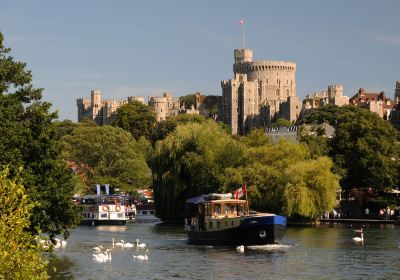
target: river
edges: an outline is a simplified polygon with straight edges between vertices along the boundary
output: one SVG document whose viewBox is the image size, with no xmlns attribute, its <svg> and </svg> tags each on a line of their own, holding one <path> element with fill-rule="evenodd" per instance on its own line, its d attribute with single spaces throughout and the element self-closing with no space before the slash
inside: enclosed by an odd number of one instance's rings
<svg viewBox="0 0 400 280">
<path fill-rule="evenodd" d="M 51 279 L 184 279 L 350 279 L 400 279 L 400 227 L 393 225 L 366 225 L 363 243 L 356 243 L 351 239 L 359 234 L 354 231 L 357 226 L 335 224 L 312 227 L 291 227 L 287 229 L 281 245 L 270 245 L 258 247 L 245 247 L 245 252 L 241 253 L 230 247 L 217 247 L 188 245 L 186 236 L 181 227 L 158 226 L 153 224 L 130 224 L 123 226 L 79 227 L 73 230 L 65 248 L 55 248 L 51 256 Z M 133 255 L 143 255 L 144 251 L 133 248 L 113 248 L 112 253 L 112 261 L 97 264 L 92 258 L 92 247 L 100 245 L 106 248 L 112 248 L 112 238 L 132 243 L 138 238 L 147 245 L 149 252 L 147 261 L 134 260 Z"/>
</svg>

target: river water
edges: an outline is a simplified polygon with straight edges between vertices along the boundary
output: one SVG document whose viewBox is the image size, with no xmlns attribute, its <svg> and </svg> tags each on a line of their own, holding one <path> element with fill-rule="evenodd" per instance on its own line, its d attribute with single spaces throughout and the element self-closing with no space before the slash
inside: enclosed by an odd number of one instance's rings
<svg viewBox="0 0 400 280">
<path fill-rule="evenodd" d="M 243 254 L 230 247 L 216 247 L 188 245 L 186 236 L 181 227 L 169 227 L 150 224 L 129 224 L 124 226 L 79 227 L 73 230 L 65 248 L 56 248 L 50 256 L 51 274 L 52 279 L 186 279 L 355 279 L 400 279 L 400 226 L 390 225 L 366 225 L 363 243 L 356 243 L 351 239 L 359 234 L 353 231 L 359 227 L 355 225 L 323 225 L 316 227 L 292 227 L 287 229 L 281 245 L 271 245 L 256 247 L 246 247 Z M 113 248 L 112 253 L 112 260 L 104 263 L 97 263 L 92 258 L 92 247 L 100 245 L 106 248 L 112 248 L 112 239 L 134 243 L 137 237 L 149 247 L 148 261 L 135 260 L 132 255 L 143 255 L 144 251 L 133 248 Z"/>
</svg>

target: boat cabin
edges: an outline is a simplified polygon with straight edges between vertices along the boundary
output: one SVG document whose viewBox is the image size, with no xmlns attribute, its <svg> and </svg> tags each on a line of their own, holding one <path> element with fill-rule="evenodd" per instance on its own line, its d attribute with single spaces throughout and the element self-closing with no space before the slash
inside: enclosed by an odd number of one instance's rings
<svg viewBox="0 0 400 280">
<path fill-rule="evenodd" d="M 248 205 L 246 200 L 236 200 L 229 197 L 230 194 L 213 194 L 211 195 L 205 195 L 187 200 L 185 225 L 187 226 L 186 230 L 193 231 L 213 231 L 240 226 L 241 217 L 248 215 Z"/>
</svg>

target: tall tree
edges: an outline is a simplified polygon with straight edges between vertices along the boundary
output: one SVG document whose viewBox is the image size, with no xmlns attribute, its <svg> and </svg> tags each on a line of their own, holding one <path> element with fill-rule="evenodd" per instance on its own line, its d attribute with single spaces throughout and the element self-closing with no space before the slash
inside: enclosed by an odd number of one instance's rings
<svg viewBox="0 0 400 280">
<path fill-rule="evenodd" d="M 162 141 L 157 142 L 153 158 L 152 157 L 151 166 L 153 174 L 153 182 L 154 196 L 156 204 L 156 211 L 158 216 L 165 221 L 183 221 L 184 206 L 186 198 L 204 193 L 217 192 L 222 186 L 222 180 L 224 172 L 227 167 L 235 167 L 239 165 L 242 158 L 243 151 L 242 146 L 239 142 L 235 140 L 213 120 L 207 120 L 201 123 L 189 123 L 184 125 L 180 125 Z"/>
<path fill-rule="evenodd" d="M 0 33 L 0 164 L 9 166 L 10 175 L 14 176 L 22 168 L 21 176 L 28 194 L 33 201 L 37 203 L 32 210 L 31 221 L 31 231 L 38 227 L 44 231 L 53 234 L 60 233 L 70 227 L 74 227 L 78 222 L 80 218 L 79 212 L 71 200 L 73 194 L 74 184 L 71 172 L 63 161 L 59 159 L 60 149 L 52 122 L 58 115 L 50 112 L 51 103 L 41 101 L 42 89 L 33 88 L 31 71 L 26 70 L 26 64 L 21 62 L 15 62 L 9 54 L 10 50 L 3 45 L 3 37 Z"/>
<path fill-rule="evenodd" d="M 70 135 L 65 135 L 61 140 L 63 147 L 63 158 L 68 161 L 74 162 L 87 179 L 86 184 L 86 189 L 82 190 L 83 193 L 95 193 L 94 185 L 98 183 L 103 184 L 109 183 L 112 188 L 117 188 L 127 192 L 132 192 L 138 188 L 148 187 L 150 184 L 150 171 L 146 163 L 147 148 L 145 141 L 136 141 L 129 132 L 125 131 L 120 128 L 109 126 L 77 126 Z"/>
<path fill-rule="evenodd" d="M 337 122 L 335 136 L 332 142 L 332 156 L 339 170 L 341 170 L 343 176 L 342 185 L 347 189 L 354 187 L 372 187 L 378 190 L 382 190 L 386 188 L 390 188 L 395 185 L 397 176 L 396 167 L 396 131 L 390 123 L 369 110 L 358 107 L 352 106 L 345 111 L 337 115 Z"/>
<path fill-rule="evenodd" d="M 152 142 L 154 138 L 156 126 L 156 115 L 150 106 L 143 104 L 138 101 L 134 101 L 123 105 L 117 109 L 113 123 L 113 125 L 121 128 L 127 131 L 129 131 L 136 140 L 143 136 L 147 139 Z"/>
<path fill-rule="evenodd" d="M 173 132 L 178 125 L 180 125 L 190 123 L 201 123 L 206 120 L 203 116 L 196 114 L 180 114 L 178 115 L 173 117 L 169 117 L 165 120 L 159 123 L 157 127 L 156 138 L 157 140 L 161 140 L 165 138 L 169 133 Z"/>
</svg>

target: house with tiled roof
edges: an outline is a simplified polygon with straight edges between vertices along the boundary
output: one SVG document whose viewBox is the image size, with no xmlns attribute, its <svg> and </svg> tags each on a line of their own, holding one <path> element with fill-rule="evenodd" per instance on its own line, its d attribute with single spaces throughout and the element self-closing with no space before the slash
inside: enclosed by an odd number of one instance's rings
<svg viewBox="0 0 400 280">
<path fill-rule="evenodd" d="M 358 92 L 354 96 L 350 98 L 349 103 L 353 105 L 359 106 L 370 110 L 372 112 L 376 113 L 385 120 L 389 119 L 389 117 L 396 103 L 391 99 L 385 96 L 384 92 L 366 92 L 364 88 L 360 88 Z"/>
</svg>

